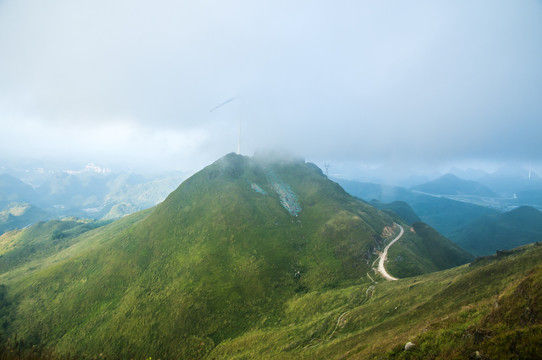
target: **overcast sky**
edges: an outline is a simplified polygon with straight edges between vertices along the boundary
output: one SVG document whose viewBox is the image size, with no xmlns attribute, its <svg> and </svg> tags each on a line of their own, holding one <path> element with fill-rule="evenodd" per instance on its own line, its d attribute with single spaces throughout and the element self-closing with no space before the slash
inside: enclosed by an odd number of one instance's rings
<svg viewBox="0 0 542 360">
<path fill-rule="evenodd" d="M 36 0 L 0 0 L 0 159 L 53 158 L 136 168 L 195 170 L 236 149 L 238 121 L 242 119 L 242 153 L 250 155 L 260 149 L 275 148 L 292 152 L 310 160 L 370 165 L 416 163 L 428 166 L 474 162 L 501 163 L 513 161 L 538 164 L 542 163 L 542 0 L 368 1 L 248 1 Z M 233 97 L 237 99 L 210 113 L 211 108 Z"/>
</svg>

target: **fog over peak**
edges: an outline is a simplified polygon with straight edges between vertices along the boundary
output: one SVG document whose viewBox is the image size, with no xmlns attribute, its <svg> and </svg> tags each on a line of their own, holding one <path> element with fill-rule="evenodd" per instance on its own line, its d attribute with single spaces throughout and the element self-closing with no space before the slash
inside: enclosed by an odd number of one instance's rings
<svg viewBox="0 0 542 360">
<path fill-rule="evenodd" d="M 242 152 L 249 155 L 261 149 L 283 149 L 309 160 L 382 165 L 420 163 L 430 167 L 472 161 L 495 163 L 517 162 L 535 164 L 542 163 L 542 101 L 542 1 L 417 1 L 413 2 L 303 1 L 206 1 L 197 3 L 168 1 L 75 2 L 66 0 L 0 0 L 0 152 L 4 158 L 62 158 L 115 165 L 169 169 L 196 169 L 237 148 L 238 123 L 241 119 Z M 234 96 L 235 100 L 210 113 L 211 109 Z"/>
</svg>

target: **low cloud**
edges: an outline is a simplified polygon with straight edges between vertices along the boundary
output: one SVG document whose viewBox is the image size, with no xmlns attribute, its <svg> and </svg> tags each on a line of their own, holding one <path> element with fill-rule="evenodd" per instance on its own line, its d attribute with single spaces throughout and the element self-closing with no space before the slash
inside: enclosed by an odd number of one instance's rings
<svg viewBox="0 0 542 360">
<path fill-rule="evenodd" d="M 181 168 L 198 168 L 217 157 L 236 149 L 238 121 L 242 121 L 242 149 L 248 155 L 260 149 L 281 148 L 308 158 L 373 163 L 400 162 L 438 163 L 479 159 L 490 161 L 541 161 L 542 77 L 542 5 L 536 1 L 467 1 L 396 3 L 342 1 L 338 3 L 316 2 L 290 2 L 208 1 L 196 4 L 170 1 L 90 2 L 21 0 L 0 2 L 0 122 L 2 126 L 0 152 L 6 156 L 69 156 L 96 161 L 116 159 L 118 163 Z M 237 100 L 210 114 L 210 109 L 235 95 Z"/>
</svg>

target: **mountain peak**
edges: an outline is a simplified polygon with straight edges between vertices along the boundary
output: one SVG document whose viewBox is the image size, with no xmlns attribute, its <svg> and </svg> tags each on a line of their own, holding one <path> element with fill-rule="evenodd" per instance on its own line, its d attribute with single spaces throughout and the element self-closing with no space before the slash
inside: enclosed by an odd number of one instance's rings
<svg viewBox="0 0 542 360">
<path fill-rule="evenodd" d="M 527 169 L 517 164 L 506 164 L 495 171 L 490 176 L 497 177 L 503 177 L 539 180 L 540 178 L 535 172 L 530 169 Z"/>
<path fill-rule="evenodd" d="M 441 195 L 472 195 L 492 197 L 496 195 L 491 189 L 475 181 L 462 179 L 452 174 L 448 173 L 432 181 L 419 185 L 413 187 L 412 189 L 432 194 Z"/>
<path fill-rule="evenodd" d="M 208 192 L 217 193 L 216 197 L 222 197 L 223 191 L 228 191 L 230 195 L 237 193 L 242 194 L 243 199 L 238 206 L 254 200 L 252 197 L 267 197 L 277 200 L 288 213 L 293 216 L 298 216 L 303 209 L 296 189 L 300 179 L 304 179 L 306 183 L 317 182 L 319 186 L 327 187 L 331 186 L 340 196 L 347 196 L 345 192 L 336 184 L 328 180 L 317 166 L 310 163 L 306 163 L 303 159 L 274 154 L 259 154 L 253 157 L 229 153 L 205 168 L 187 180 L 175 192 L 170 195 L 172 199 L 189 190 L 190 192 L 201 194 L 203 189 Z"/>
<path fill-rule="evenodd" d="M 438 179 L 444 180 L 459 181 L 463 180 L 460 177 L 451 173 L 447 173 L 443 175 Z"/>
<path fill-rule="evenodd" d="M 530 206 L 520 206 L 516 208 L 505 214 L 509 217 L 515 217 L 519 219 L 525 218 L 538 217 L 541 221 L 542 219 L 542 212 L 541 212 L 535 208 Z"/>
</svg>

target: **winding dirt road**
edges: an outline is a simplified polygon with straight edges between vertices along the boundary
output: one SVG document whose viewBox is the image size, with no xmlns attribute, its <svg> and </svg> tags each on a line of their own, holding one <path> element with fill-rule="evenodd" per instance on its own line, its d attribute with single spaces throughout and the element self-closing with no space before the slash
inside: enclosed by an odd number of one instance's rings
<svg viewBox="0 0 542 360">
<path fill-rule="evenodd" d="M 403 236 L 404 232 L 404 230 L 402 226 L 396 223 L 393 224 L 397 225 L 400 229 L 400 234 L 396 237 L 385 247 L 383 252 L 381 253 L 378 265 L 378 272 L 380 272 L 382 276 L 388 280 L 393 281 L 398 279 L 390 275 L 386 270 L 384 266 L 384 263 L 387 259 L 387 254 L 390 247 Z"/>
</svg>

